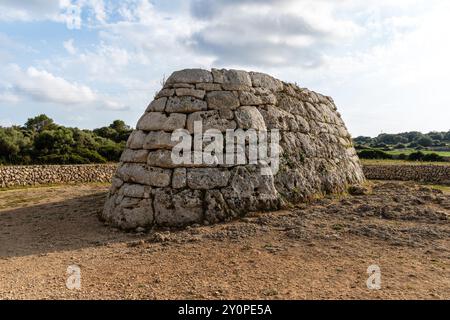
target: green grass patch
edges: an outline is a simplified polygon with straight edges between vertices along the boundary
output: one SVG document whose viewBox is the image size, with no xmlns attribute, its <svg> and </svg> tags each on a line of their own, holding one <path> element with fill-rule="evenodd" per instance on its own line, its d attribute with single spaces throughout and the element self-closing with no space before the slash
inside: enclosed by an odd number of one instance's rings
<svg viewBox="0 0 450 320">
<path fill-rule="evenodd" d="M 397 150 L 385 151 L 385 152 L 391 155 L 398 155 L 403 154 L 408 155 L 415 152 L 419 151 L 419 150 L 411 149 L 395 149 Z M 420 152 L 422 152 L 424 154 L 430 154 L 434 153 L 439 155 L 443 157 L 450 157 L 450 151 L 442 151 L 424 150 L 420 150 Z"/>
<path fill-rule="evenodd" d="M 365 165 L 431 165 L 446 166 L 450 166 L 450 162 L 432 162 L 410 161 L 402 160 L 390 159 L 360 159 L 362 164 Z"/>
</svg>

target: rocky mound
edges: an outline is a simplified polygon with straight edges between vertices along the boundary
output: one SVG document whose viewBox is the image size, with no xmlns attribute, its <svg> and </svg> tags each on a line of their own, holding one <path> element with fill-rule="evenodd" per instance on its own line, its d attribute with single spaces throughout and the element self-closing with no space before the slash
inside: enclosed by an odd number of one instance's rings
<svg viewBox="0 0 450 320">
<path fill-rule="evenodd" d="M 236 70 L 216 70 L 186 69 L 173 73 L 148 107 L 129 139 L 113 181 L 102 216 L 106 221 L 125 229 L 156 226 L 178 227 L 196 223 L 214 223 L 227 220 L 254 211 L 278 209 L 288 203 L 304 202 L 327 193 L 344 192 L 349 185 L 358 184 L 364 181 L 364 176 L 349 134 L 331 98 L 274 78 L 266 74 Z"/>
</svg>

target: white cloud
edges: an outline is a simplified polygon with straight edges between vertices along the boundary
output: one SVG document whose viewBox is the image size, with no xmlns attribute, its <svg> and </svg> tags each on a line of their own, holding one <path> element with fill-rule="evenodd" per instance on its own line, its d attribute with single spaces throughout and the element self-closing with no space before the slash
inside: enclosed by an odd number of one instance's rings
<svg viewBox="0 0 450 320">
<path fill-rule="evenodd" d="M 63 78 L 56 76 L 45 70 L 40 70 L 33 67 L 23 70 L 16 65 L 11 65 L 4 71 L 9 75 L 10 87 L 16 93 L 9 98 L 17 97 L 27 98 L 37 102 L 58 104 L 62 106 L 78 105 L 79 106 L 93 106 L 106 109 L 115 110 L 122 110 L 126 108 L 118 102 L 104 95 L 97 93 L 88 86 L 74 82 L 70 82 Z"/>
<path fill-rule="evenodd" d="M 450 21 L 446 16 L 450 9 L 446 2 L 435 0 L 240 0 L 197 0 L 168 2 L 153 4 L 147 0 L 110 1 L 78 0 L 77 4 L 83 11 L 82 28 L 96 34 L 95 42 L 87 43 L 70 39 L 63 43 L 64 51 L 48 60 L 28 63 L 35 66 L 35 76 L 28 68 L 21 72 L 15 88 L 25 87 L 21 95 L 61 103 L 64 99 L 77 105 L 100 105 L 104 108 L 120 108 L 124 103 L 134 106 L 126 116 L 130 122 L 135 121 L 160 85 L 163 75 L 168 76 L 173 70 L 189 67 L 234 67 L 263 71 L 310 88 L 334 96 L 352 132 L 356 134 L 377 134 L 380 130 L 389 131 L 446 129 L 449 116 L 449 99 L 446 95 L 446 84 L 450 82 L 449 46 L 446 33 L 450 28 Z M 52 19 L 63 22 L 61 14 L 71 1 L 60 1 L 58 10 L 49 1 L 34 15 L 32 5 L 10 0 L 0 4 L 0 8 L 26 12 L 29 19 Z M 52 92 L 43 84 L 56 83 L 69 92 L 77 93 L 65 95 Z"/>
<path fill-rule="evenodd" d="M 63 42 L 63 46 L 67 51 L 68 53 L 72 55 L 76 53 L 77 51 L 77 50 L 74 45 L 74 41 L 73 39 L 69 39 L 69 40 Z"/>
</svg>

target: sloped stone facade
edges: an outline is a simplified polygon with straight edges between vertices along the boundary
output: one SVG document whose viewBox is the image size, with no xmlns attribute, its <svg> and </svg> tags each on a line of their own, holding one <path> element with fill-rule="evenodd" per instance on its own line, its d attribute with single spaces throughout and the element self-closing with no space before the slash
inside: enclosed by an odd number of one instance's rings
<svg viewBox="0 0 450 320">
<path fill-rule="evenodd" d="M 139 120 L 136 129 L 130 137 L 115 176 L 102 216 L 104 220 L 124 229 L 157 226 L 179 227 L 197 223 L 214 223 L 228 220 L 252 211 L 279 209 L 288 203 L 304 201 L 325 194 L 345 191 L 349 185 L 362 183 L 365 179 L 349 134 L 331 98 L 277 79 L 262 73 L 233 70 L 217 70 L 186 69 L 173 73 Z M 261 131 L 278 129 L 280 136 L 279 170 L 274 174 L 262 175 L 261 170 L 267 163 L 243 164 L 176 164 L 171 157 L 171 151 L 177 142 L 171 140 L 173 130 L 183 128 L 193 135 L 195 122 L 201 121 L 203 130 L 216 129 L 221 133 L 231 129 L 255 129 Z M 243 156 L 249 161 L 249 154 L 244 152 Z"/>
</svg>

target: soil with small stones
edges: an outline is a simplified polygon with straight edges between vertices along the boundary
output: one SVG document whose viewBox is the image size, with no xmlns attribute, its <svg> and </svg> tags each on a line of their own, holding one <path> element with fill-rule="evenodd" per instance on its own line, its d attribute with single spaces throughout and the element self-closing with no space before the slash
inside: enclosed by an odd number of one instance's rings
<svg viewBox="0 0 450 320">
<path fill-rule="evenodd" d="M 255 213 L 233 222 L 211 226 L 194 226 L 181 231 L 156 230 L 146 233 L 124 233 L 100 222 L 96 216 L 102 209 L 107 190 L 107 185 L 86 185 L 47 187 L 0 191 L 0 299 L 349 299 L 450 299 L 450 195 L 431 188 L 410 183 L 392 182 L 373 182 L 369 194 L 336 198 L 326 198 L 310 204 L 302 204 L 288 210 L 266 213 Z M 66 288 L 67 268 L 71 265 L 78 265 L 81 271 L 81 290 L 70 290 Z M 368 266 L 377 264 L 381 270 L 381 290 L 369 290 L 366 284 Z"/>
</svg>

